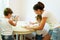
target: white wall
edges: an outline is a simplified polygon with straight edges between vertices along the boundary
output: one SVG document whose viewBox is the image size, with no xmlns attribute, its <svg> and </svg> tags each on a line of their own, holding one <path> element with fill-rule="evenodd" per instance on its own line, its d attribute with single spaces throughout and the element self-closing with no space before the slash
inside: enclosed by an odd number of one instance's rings
<svg viewBox="0 0 60 40">
<path fill-rule="evenodd" d="M 3 10 L 7 7 L 9 7 L 9 0 L 0 0 L 0 17 L 4 16 L 3 15 Z"/>
<path fill-rule="evenodd" d="M 45 7 L 46 5 L 45 10 L 50 11 L 56 16 L 58 20 L 60 20 L 59 16 L 60 18 L 60 11 L 59 13 L 60 9 L 60 5 L 58 4 L 60 4 L 60 0 L 9 0 L 10 3 L 9 4 L 12 9 L 13 9 L 14 13 L 20 15 L 20 20 L 28 20 L 26 21 L 30 20 L 34 20 L 34 17 L 35 15 L 33 11 L 33 8 L 32 8 L 34 4 L 35 4 L 39 1 L 42 1 L 45 5 Z"/>
<path fill-rule="evenodd" d="M 9 0 L 9 7 L 12 8 L 13 12 L 14 10 L 14 14 L 18 14 L 16 15 L 20 16 L 20 20 L 25 20 L 26 14 L 26 1 L 24 0 Z"/>
<path fill-rule="evenodd" d="M 59 3 L 60 5 L 60 0 L 40 0 L 46 5 L 45 10 L 50 11 L 53 13 L 58 20 L 59 22 L 60 20 L 60 7 Z"/>
</svg>

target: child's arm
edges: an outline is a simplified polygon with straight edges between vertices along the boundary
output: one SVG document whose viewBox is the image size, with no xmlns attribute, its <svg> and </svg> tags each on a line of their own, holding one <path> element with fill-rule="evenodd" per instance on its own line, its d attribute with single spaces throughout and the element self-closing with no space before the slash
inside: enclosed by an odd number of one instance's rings
<svg viewBox="0 0 60 40">
<path fill-rule="evenodd" d="M 7 21 L 11 24 L 11 25 L 16 26 L 16 22 L 15 24 L 12 20 Z"/>
<path fill-rule="evenodd" d="M 18 20 L 18 16 L 16 16 L 15 19 L 15 21 L 11 20 L 9 20 L 9 23 L 14 26 L 16 26 Z"/>
</svg>

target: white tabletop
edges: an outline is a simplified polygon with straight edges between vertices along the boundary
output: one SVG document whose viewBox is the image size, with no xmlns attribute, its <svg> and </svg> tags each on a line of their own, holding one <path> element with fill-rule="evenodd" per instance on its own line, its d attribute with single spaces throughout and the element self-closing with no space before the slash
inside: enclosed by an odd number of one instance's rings
<svg viewBox="0 0 60 40">
<path fill-rule="evenodd" d="M 34 32 L 34 30 L 33 29 L 29 29 L 23 28 L 28 25 L 28 22 L 22 21 L 18 21 L 16 26 L 14 27 L 12 27 L 14 31 L 14 34 L 17 34 L 15 33 L 20 34 L 28 34 Z"/>
</svg>

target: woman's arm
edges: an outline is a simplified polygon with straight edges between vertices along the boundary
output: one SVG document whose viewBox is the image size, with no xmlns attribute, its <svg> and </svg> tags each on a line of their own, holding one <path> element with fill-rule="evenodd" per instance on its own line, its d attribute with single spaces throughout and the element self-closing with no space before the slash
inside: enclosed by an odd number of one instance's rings
<svg viewBox="0 0 60 40">
<path fill-rule="evenodd" d="M 29 29 L 40 30 L 42 30 L 43 29 L 47 19 L 47 17 L 43 17 L 41 21 L 39 26 L 35 28 L 27 27 L 25 28 Z"/>
<path fill-rule="evenodd" d="M 33 29 L 38 30 L 42 30 L 43 29 L 47 19 L 47 17 L 43 17 L 39 26 L 39 27 Z"/>
</svg>

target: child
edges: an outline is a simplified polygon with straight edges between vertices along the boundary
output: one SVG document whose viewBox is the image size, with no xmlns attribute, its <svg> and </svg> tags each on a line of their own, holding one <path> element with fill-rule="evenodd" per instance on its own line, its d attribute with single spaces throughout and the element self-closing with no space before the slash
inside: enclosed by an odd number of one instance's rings
<svg viewBox="0 0 60 40">
<path fill-rule="evenodd" d="M 13 33 L 13 31 L 12 26 L 16 26 L 17 20 L 15 24 L 13 21 L 14 20 L 10 20 L 11 16 L 12 16 L 13 12 L 10 8 L 6 8 L 4 11 L 4 18 L 1 18 L 0 21 L 1 19 L 0 23 L 1 21 L 0 26 L 1 26 L 0 29 L 1 27 L 1 32 L 2 40 L 14 40 Z M 18 17 L 17 18 L 18 20 Z"/>
<path fill-rule="evenodd" d="M 37 30 L 36 33 L 36 39 L 39 40 L 43 40 L 46 36 L 48 33 L 46 29 L 44 28 L 42 29 L 44 30 Z M 36 18 L 37 22 L 40 23 L 42 19 L 42 16 L 41 15 L 37 15 Z M 49 25 L 45 24 L 45 27 L 47 27 Z M 47 40 L 46 38 L 45 40 Z M 48 37 L 47 36 L 47 38 L 48 38 Z"/>
<path fill-rule="evenodd" d="M 36 40 L 42 40 L 43 37 L 41 36 L 43 35 L 42 32 L 43 32 L 41 29 L 40 33 L 41 31 L 40 36 L 37 32 L 36 35 Z M 41 15 L 37 15 L 36 18 L 37 22 L 40 23 L 42 19 L 42 16 Z"/>
<path fill-rule="evenodd" d="M 37 14 L 42 16 L 42 19 L 39 26 L 36 28 L 32 28 L 35 30 L 42 30 L 44 27 L 45 23 L 48 23 L 50 26 L 50 30 L 51 30 L 53 30 L 52 37 L 53 40 L 60 40 L 60 24 L 59 23 L 52 13 L 49 12 L 44 10 L 45 6 L 42 2 L 39 2 L 33 6 L 34 12 Z M 48 36 L 49 38 L 51 34 L 50 33 L 52 32 L 50 31 L 49 32 L 50 35 Z M 46 38 L 47 38 L 47 37 L 46 37 Z"/>
</svg>

